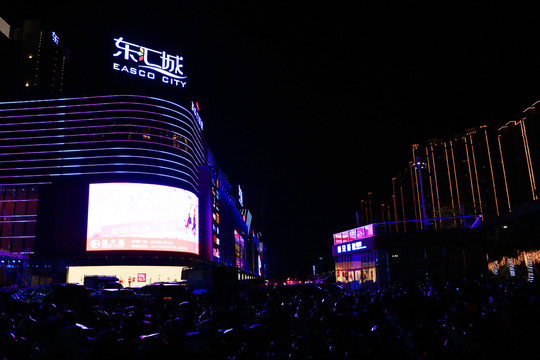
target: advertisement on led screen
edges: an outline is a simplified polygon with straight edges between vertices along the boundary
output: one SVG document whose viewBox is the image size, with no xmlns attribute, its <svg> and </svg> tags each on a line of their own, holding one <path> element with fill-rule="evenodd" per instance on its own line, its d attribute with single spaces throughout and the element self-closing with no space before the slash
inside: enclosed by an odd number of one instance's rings
<svg viewBox="0 0 540 360">
<path fill-rule="evenodd" d="M 241 268 L 245 267 L 244 266 L 243 252 L 244 248 L 244 240 L 243 238 L 235 228 L 234 232 L 235 242 L 235 263 L 236 267 Z"/>
<path fill-rule="evenodd" d="M 86 251 L 159 251 L 199 253 L 198 234 L 198 199 L 196 195 L 183 189 L 160 185 L 132 183 L 103 183 L 89 185 L 88 223 Z"/>
</svg>

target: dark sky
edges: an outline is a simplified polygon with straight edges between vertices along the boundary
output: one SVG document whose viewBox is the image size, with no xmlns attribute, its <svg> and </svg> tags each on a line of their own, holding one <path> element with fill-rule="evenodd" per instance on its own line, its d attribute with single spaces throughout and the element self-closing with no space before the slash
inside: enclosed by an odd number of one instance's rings
<svg viewBox="0 0 540 360">
<path fill-rule="evenodd" d="M 199 101 L 207 139 L 214 154 L 233 187 L 243 186 L 245 205 L 250 208 L 267 247 L 270 274 L 276 276 L 308 272 L 322 255 L 326 271 L 332 267 L 331 251 L 332 234 L 355 226 L 359 201 L 370 191 L 384 198 L 390 195 L 392 177 L 405 167 L 411 155 L 411 144 L 433 137 L 449 137 L 469 127 L 486 124 L 494 128 L 519 118 L 522 110 L 540 98 L 538 35 L 539 31 L 538 10 L 508 1 L 453 2 L 439 1 L 357 1 L 353 2 L 231 1 L 168 1 L 132 2 L 59 3 L 50 2 L 39 12 L 48 14 L 63 23 L 66 38 L 73 50 L 84 47 L 84 39 L 100 33 L 115 36 L 125 28 L 148 39 L 185 53 L 186 64 L 191 66 L 192 95 Z M 32 12 L 32 3 L 7 0 L 3 6 L 9 9 L 20 7 Z"/>
</svg>

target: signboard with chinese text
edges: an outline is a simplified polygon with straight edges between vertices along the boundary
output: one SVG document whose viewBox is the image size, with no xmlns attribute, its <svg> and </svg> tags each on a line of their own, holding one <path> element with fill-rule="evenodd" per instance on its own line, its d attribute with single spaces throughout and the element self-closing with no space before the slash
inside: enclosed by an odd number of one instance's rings
<svg viewBox="0 0 540 360">
<path fill-rule="evenodd" d="M 112 53 L 113 59 L 113 70 L 121 72 L 127 75 L 143 78 L 153 81 L 158 81 L 169 86 L 179 87 L 184 88 L 187 83 L 187 77 L 184 73 L 183 64 L 183 57 L 175 54 L 170 54 L 163 50 L 156 50 L 144 45 L 134 43 L 127 41 L 122 37 L 114 38 L 115 51 Z"/>
<path fill-rule="evenodd" d="M 373 223 L 365 226 L 350 230 L 334 234 L 334 245 L 356 240 L 370 237 L 374 236 L 374 232 Z"/>
<path fill-rule="evenodd" d="M 369 250 L 374 248 L 374 238 L 373 237 L 369 238 L 365 238 L 361 240 L 350 241 L 350 242 L 334 245 L 332 251 L 334 256 L 344 255 L 346 254 L 363 250 Z"/>
<path fill-rule="evenodd" d="M 235 264 L 237 268 L 243 268 L 244 266 L 244 260 L 243 256 L 244 248 L 244 239 L 236 229 L 234 230 L 235 246 Z"/>
</svg>

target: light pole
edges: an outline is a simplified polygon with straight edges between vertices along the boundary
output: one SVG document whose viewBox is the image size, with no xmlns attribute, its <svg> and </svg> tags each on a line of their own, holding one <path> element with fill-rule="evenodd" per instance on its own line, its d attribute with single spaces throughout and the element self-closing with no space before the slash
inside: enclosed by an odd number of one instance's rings
<svg viewBox="0 0 540 360">
<path fill-rule="evenodd" d="M 416 156 L 414 165 L 418 172 L 420 197 L 422 214 L 422 218 L 423 230 L 427 230 L 428 225 L 425 208 L 425 201 L 423 188 L 422 175 L 422 169 L 428 165 Z M 427 244 L 424 243 L 424 250 L 425 272 L 426 282 L 429 282 L 428 259 L 427 261 Z"/>
<path fill-rule="evenodd" d="M 425 201 L 423 188 L 422 173 L 422 169 L 428 165 L 424 162 L 418 157 L 416 157 L 415 162 L 413 166 L 417 169 L 419 182 L 420 191 L 419 189 L 420 194 L 421 204 L 420 203 L 422 214 L 422 221 L 424 228 L 425 229 L 426 229 L 428 224 L 427 221 L 425 206 Z"/>
</svg>

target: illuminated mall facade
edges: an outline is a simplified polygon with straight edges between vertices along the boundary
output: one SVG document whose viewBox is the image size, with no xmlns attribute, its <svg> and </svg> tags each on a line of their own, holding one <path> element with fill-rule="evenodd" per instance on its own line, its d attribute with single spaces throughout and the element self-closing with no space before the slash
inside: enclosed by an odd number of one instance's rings
<svg viewBox="0 0 540 360">
<path fill-rule="evenodd" d="M 141 82 L 145 91 L 108 94 L 104 90 L 99 95 L 64 97 L 59 84 L 48 81 L 45 90 L 0 103 L 0 282 L 33 285 L 52 282 L 82 282 L 87 275 L 116 275 L 124 285 L 138 287 L 157 281 L 179 281 L 194 273 L 202 287 L 211 287 L 213 279 L 201 279 L 201 274 L 217 274 L 222 270 L 240 280 L 263 276 L 264 246 L 251 224 L 251 213 L 242 206 L 237 187 L 232 187 L 216 162 L 203 135 L 204 124 L 196 102 L 181 94 L 188 80 L 183 71 L 181 56 L 158 51 L 119 37 L 110 37 L 110 75 L 118 82 Z M 21 51 L 26 59 L 35 59 L 37 53 L 57 52 L 61 60 L 50 65 L 48 75 L 41 72 L 22 82 L 23 91 L 36 87 L 48 76 L 63 78 L 66 58 L 59 35 L 42 26 L 39 30 L 39 44 Z M 175 101 L 159 92 L 155 96 L 152 90 L 162 84 L 174 89 Z M 10 37 L 1 39 L 11 44 L 14 40 Z"/>
</svg>

